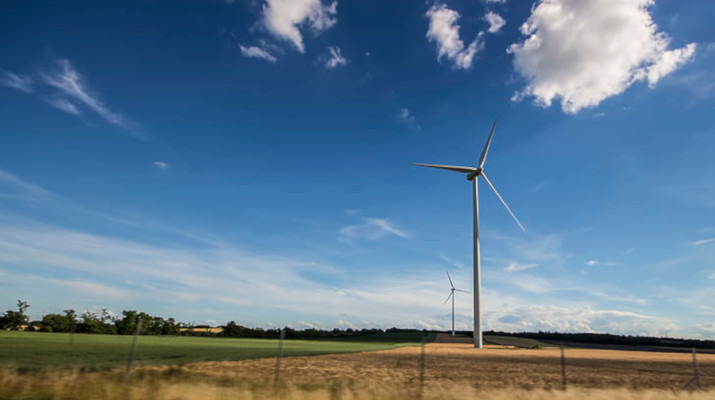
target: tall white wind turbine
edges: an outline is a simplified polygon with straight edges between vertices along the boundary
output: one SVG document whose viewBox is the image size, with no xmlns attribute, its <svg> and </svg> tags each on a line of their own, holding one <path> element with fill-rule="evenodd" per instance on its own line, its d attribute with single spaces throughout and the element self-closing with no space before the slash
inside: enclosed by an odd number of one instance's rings
<svg viewBox="0 0 715 400">
<path fill-rule="evenodd" d="M 473 243 L 474 275 L 474 344 L 475 348 L 482 349 L 481 302 L 481 276 L 480 271 L 481 267 L 480 258 L 479 227 L 479 213 L 478 178 L 480 175 L 495 194 L 524 233 L 525 229 L 489 180 L 484 171 L 484 166 L 497 122 L 495 119 L 476 168 L 472 167 L 427 164 L 413 163 L 413 165 L 427 167 L 443 169 L 467 174 L 466 179 L 473 182 L 473 228 L 474 232 Z"/>
<path fill-rule="evenodd" d="M 464 290 L 455 288 L 454 284 L 448 271 L 446 271 L 451 287 L 450 293 L 444 303 L 446 304 L 451 298 L 452 302 L 451 307 L 452 305 L 452 316 L 451 335 L 452 337 L 456 336 L 455 333 L 455 297 L 454 295 L 456 291 L 467 293 L 471 292 Z"/>
</svg>

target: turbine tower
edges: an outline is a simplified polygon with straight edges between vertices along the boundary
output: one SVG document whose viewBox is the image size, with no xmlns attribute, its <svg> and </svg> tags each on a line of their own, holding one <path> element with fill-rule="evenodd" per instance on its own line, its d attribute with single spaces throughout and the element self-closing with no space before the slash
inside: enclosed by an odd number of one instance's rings
<svg viewBox="0 0 715 400">
<path fill-rule="evenodd" d="M 481 302 L 481 275 L 479 231 L 479 211 L 478 178 L 481 176 L 498 198 L 521 229 L 525 232 L 524 228 L 506 203 L 489 180 L 484 171 L 484 166 L 497 122 L 495 119 L 476 168 L 472 167 L 428 164 L 413 163 L 413 165 L 426 167 L 443 169 L 467 174 L 466 179 L 473 182 L 473 228 L 474 232 L 473 243 L 474 277 L 474 344 L 475 348 L 482 349 Z"/>
<path fill-rule="evenodd" d="M 451 287 L 450 293 L 444 303 L 446 304 L 451 298 L 452 302 L 452 324 L 451 335 L 452 337 L 456 336 L 455 333 L 455 298 L 454 294 L 456 290 L 457 291 L 467 293 L 471 292 L 464 290 L 455 288 L 454 284 L 448 271 L 446 271 Z"/>
</svg>

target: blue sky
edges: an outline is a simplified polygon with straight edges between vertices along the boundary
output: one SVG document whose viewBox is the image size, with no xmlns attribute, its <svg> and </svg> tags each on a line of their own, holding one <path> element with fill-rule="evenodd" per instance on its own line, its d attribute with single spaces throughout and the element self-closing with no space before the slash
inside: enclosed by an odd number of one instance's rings
<svg viewBox="0 0 715 400">
<path fill-rule="evenodd" d="M 524 234 L 483 184 L 481 192 L 484 321 L 486 329 L 583 331 L 715 338 L 715 135 L 712 110 L 715 105 L 715 4 L 696 0 L 498 1 L 214 1 L 32 2 L 4 1 L 0 8 L 0 302 L 10 309 L 18 298 L 29 301 L 31 316 L 64 310 L 136 309 L 193 323 L 236 321 L 247 326 L 448 328 L 449 320 L 447 268 L 461 288 L 471 289 L 471 187 L 462 175 L 410 166 L 414 162 L 474 165 L 495 116 L 499 121 L 485 170 L 526 228 Z M 457 295 L 457 328 L 471 327 L 471 297 Z"/>
</svg>

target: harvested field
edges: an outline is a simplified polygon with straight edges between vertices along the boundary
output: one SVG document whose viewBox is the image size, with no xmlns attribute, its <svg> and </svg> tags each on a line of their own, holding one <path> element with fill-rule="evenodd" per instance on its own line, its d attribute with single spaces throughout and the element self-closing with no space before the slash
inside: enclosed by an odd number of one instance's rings
<svg viewBox="0 0 715 400">
<path fill-rule="evenodd" d="M 561 388 L 560 350 L 556 348 L 534 349 L 519 349 L 502 346 L 490 346 L 478 352 L 469 344 L 434 343 L 426 345 L 425 385 L 459 384 L 477 388 L 499 389 L 514 388 L 555 390 Z M 566 349 L 568 383 L 570 387 L 593 388 L 657 389 L 671 390 L 680 388 L 693 374 L 691 354 L 581 349 Z M 281 381 L 297 385 L 314 382 L 385 384 L 395 386 L 415 384 L 419 379 L 420 347 L 406 347 L 394 350 L 352 354 L 337 354 L 312 357 L 284 358 L 281 365 Z M 261 382 L 273 376 L 276 361 L 268 359 L 233 362 L 217 362 L 185 365 L 187 370 L 203 374 Z M 715 388 L 715 354 L 699 355 L 703 386 Z"/>
</svg>

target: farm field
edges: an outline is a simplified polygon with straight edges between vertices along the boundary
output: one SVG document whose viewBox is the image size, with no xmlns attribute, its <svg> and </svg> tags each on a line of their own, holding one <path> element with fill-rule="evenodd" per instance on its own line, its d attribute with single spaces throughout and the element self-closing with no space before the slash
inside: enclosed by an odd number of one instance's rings
<svg viewBox="0 0 715 400">
<path fill-rule="evenodd" d="M 692 377 L 692 360 L 690 354 L 678 353 L 577 349 L 566 349 L 568 390 L 561 392 L 560 349 L 553 347 L 528 349 L 502 345 L 490 345 L 479 352 L 465 343 L 441 343 L 440 339 L 425 346 L 424 384 L 420 385 L 420 347 L 394 343 L 364 343 L 329 341 L 286 341 L 286 351 L 294 345 L 293 357 L 282 358 L 279 383 L 274 389 L 275 358 L 275 341 L 255 340 L 269 344 L 265 358 L 222 361 L 185 362 L 178 365 L 171 359 L 153 359 L 136 369 L 128 381 L 122 367 L 111 370 L 80 371 L 75 369 L 46 369 L 23 372 L 10 368 L 0 368 L 0 398 L 7 399 L 172 399 L 261 399 L 265 398 L 298 399 L 391 399 L 417 398 L 422 393 L 422 399 L 462 399 L 469 398 L 511 400 L 572 399 L 677 399 L 702 400 L 715 398 L 715 354 L 699 355 L 704 392 L 683 391 L 679 389 Z M 178 338 L 230 343 L 231 339 L 205 338 Z M 344 353 L 368 348 L 373 345 L 387 349 L 358 353 Z M 234 346 L 254 344 L 247 340 L 235 340 Z M 299 356 L 301 349 L 313 356 Z M 0 336 L 5 349 L 7 335 Z M 324 354 L 332 349 L 343 354 Z M 313 355 L 322 350 L 324 355 Z"/>
<path fill-rule="evenodd" d="M 560 350 L 556 348 L 521 349 L 505 346 L 489 346 L 481 351 L 474 350 L 470 344 L 430 343 L 425 348 L 425 386 L 448 383 L 486 389 L 506 389 L 510 388 L 556 390 L 561 388 Z M 691 354 L 581 349 L 566 349 L 568 385 L 575 387 L 597 389 L 613 388 L 674 390 L 683 386 L 693 374 Z M 355 354 L 337 354 L 308 358 L 284 358 L 281 368 L 281 379 L 288 383 L 298 385 L 308 382 L 359 382 L 374 385 L 398 386 L 418 382 L 420 349 L 416 347 L 405 347 L 394 350 Z M 256 381 L 272 376 L 274 365 L 273 360 L 262 359 L 237 362 L 224 362 L 189 364 L 184 367 L 188 371 L 218 377 Z M 715 354 L 699 355 L 703 386 L 715 389 Z"/>
<path fill-rule="evenodd" d="M 106 369 L 126 366 L 132 337 L 119 335 L 98 335 L 0 331 L 0 367 L 19 369 L 73 368 L 92 369 Z M 172 336 L 139 336 L 135 366 L 164 365 L 178 365 L 192 362 L 209 361 L 233 361 L 269 357 L 275 357 L 278 345 L 278 340 Z M 359 352 L 392 349 L 407 345 L 417 345 L 421 336 L 409 335 L 384 335 L 369 338 L 362 342 L 342 340 L 319 341 L 315 340 L 287 340 L 284 345 L 283 352 L 285 356 L 309 356 L 333 353 Z"/>
</svg>

